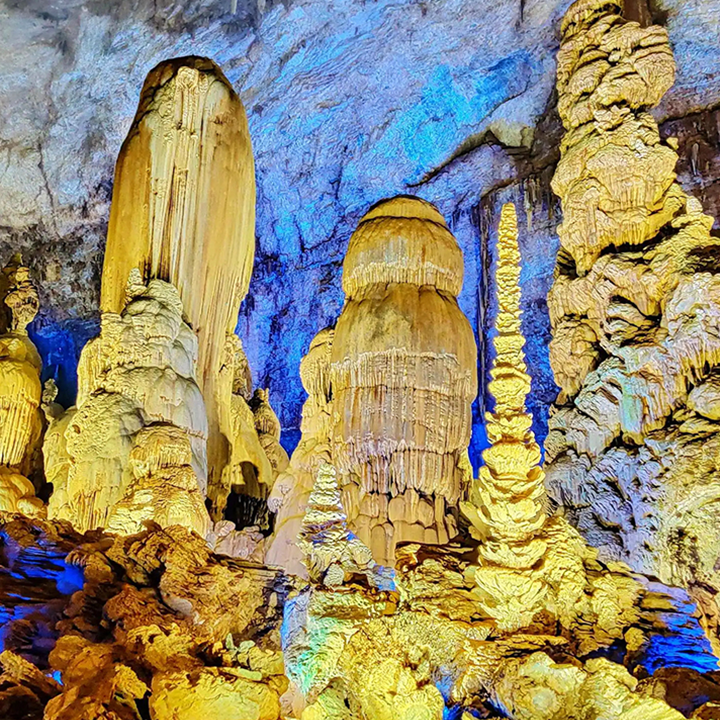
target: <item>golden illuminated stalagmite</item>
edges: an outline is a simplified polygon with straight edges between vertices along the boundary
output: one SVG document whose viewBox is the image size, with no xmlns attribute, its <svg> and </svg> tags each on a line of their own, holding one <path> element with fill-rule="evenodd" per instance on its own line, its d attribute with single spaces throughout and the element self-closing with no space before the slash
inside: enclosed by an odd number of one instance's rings
<svg viewBox="0 0 720 720">
<path fill-rule="evenodd" d="M 525 628 L 541 628 L 551 618 L 582 643 L 592 646 L 610 637 L 622 638 L 622 624 L 638 615 L 635 605 L 641 595 L 641 589 L 621 564 L 606 568 L 597 565 L 597 551 L 588 547 L 577 531 L 561 516 L 548 518 L 544 510 L 546 499 L 540 451 L 531 429 L 532 419 L 524 405 L 531 388 L 523 351 L 525 341 L 521 331 L 520 286 L 520 260 L 516 212 L 512 203 L 502 207 L 497 247 L 497 286 L 498 308 L 496 319 L 495 355 L 489 388 L 495 399 L 495 410 L 487 415 L 487 431 L 491 447 L 483 453 L 484 464 L 462 508 L 472 525 L 471 532 L 478 541 L 478 565 L 473 575 L 477 587 L 479 604 L 502 633 L 513 633 Z"/>
<path fill-rule="evenodd" d="M 230 450 L 228 460 L 222 471 L 220 481 L 208 487 L 208 497 L 219 518 L 225 513 L 229 494 L 236 491 L 254 507 L 247 507 L 244 514 L 249 526 L 259 519 L 263 525 L 267 523 L 265 501 L 274 481 L 275 471 L 261 443 L 255 424 L 255 419 L 250 403 L 252 399 L 252 380 L 249 365 L 240 340 L 235 334 L 226 337 L 226 355 L 216 382 L 220 395 L 229 398 L 229 403 L 224 403 L 219 406 L 220 425 L 229 429 L 228 437 Z M 220 520 L 215 529 L 221 530 L 223 524 Z"/>
<path fill-rule="evenodd" d="M 222 482 L 222 472 L 230 456 L 232 435 L 229 391 L 220 393 L 217 386 L 228 334 L 235 332 L 239 306 L 248 289 L 254 256 L 255 188 L 253 156 L 245 112 L 242 103 L 218 67 L 209 60 L 195 56 L 162 62 L 149 74 L 144 85 L 136 117 L 118 158 L 103 271 L 101 311 L 121 313 L 124 303 L 124 287 L 131 269 L 140 268 L 145 280 L 156 278 L 170 282 L 177 288 L 188 324 L 199 335 L 198 380 L 208 412 L 208 467 L 210 488 Z M 219 517 L 223 507 L 214 508 Z"/>
<path fill-rule="evenodd" d="M 280 422 L 270 404 L 268 391 L 259 389 L 253 395 L 250 368 L 240 340 L 236 335 L 229 335 L 226 348 L 227 354 L 220 373 L 218 386 L 222 393 L 229 387 L 230 405 L 219 409 L 223 412 L 229 411 L 228 425 L 231 429 L 230 440 L 231 451 L 228 463 L 223 470 L 221 482 L 209 489 L 209 500 L 218 512 L 222 511 L 224 519 L 216 522 L 208 539 L 216 552 L 246 559 L 264 560 L 265 536 L 269 528 L 268 496 L 278 475 L 286 469 L 289 461 L 287 454 L 280 444 Z"/>
<path fill-rule="evenodd" d="M 33 485 L 27 477 L 32 471 L 42 431 L 42 417 L 40 406 L 42 390 L 40 380 L 41 361 L 36 348 L 28 336 L 26 328 L 38 311 L 38 295 L 29 278 L 28 268 L 22 265 L 20 257 L 16 255 L 3 270 L 0 288 L 9 316 L 7 327 L 3 327 L 5 313 L 0 310 L 0 510 L 35 515 L 43 509 L 43 503 L 36 498 Z"/>
<path fill-rule="evenodd" d="M 568 516 L 602 552 L 673 584 L 708 588 L 710 615 L 717 614 L 711 596 L 720 590 L 720 536 L 713 530 L 720 522 L 720 475 L 717 470 L 720 453 L 720 274 L 720 241 L 709 234 L 714 220 L 675 182 L 676 140 L 662 140 L 649 110 L 673 84 L 675 67 L 666 29 L 657 26 L 643 27 L 622 18 L 622 1 L 582 0 L 571 6 L 563 22 L 557 79 L 560 115 L 566 131 L 552 187 L 562 200 L 563 222 L 558 229 L 560 243 L 555 282 L 548 299 L 553 335 L 549 359 L 562 392 L 550 417 L 546 449 L 547 485 L 554 498 L 568 509 Z"/>
<path fill-rule="evenodd" d="M 531 429 L 532 417 L 526 410 L 525 402 L 530 390 L 530 378 L 526 371 L 523 349 L 525 342 L 521 329 L 520 292 L 520 256 L 517 238 L 517 220 L 514 205 L 506 204 L 502 209 L 497 246 L 497 284 L 498 310 L 495 324 L 497 333 L 493 341 L 496 353 L 491 371 L 492 380 L 488 387 L 495 400 L 495 410 L 487 415 L 486 431 L 492 446 L 483 453 L 484 464 L 480 469 L 478 481 L 473 487 L 472 503 L 463 503 L 463 510 L 472 518 L 474 527 L 480 530 L 480 553 L 487 562 L 509 568 L 528 569 L 534 566 L 546 551 L 546 542 L 537 537 L 545 522 L 543 473 L 539 465 L 541 454 Z"/>
<path fill-rule="evenodd" d="M 345 506 L 351 527 L 372 550 L 377 562 L 392 563 L 395 545 L 401 541 L 443 543 L 456 534 L 456 507 L 469 478 L 467 452 L 471 427 L 471 404 L 477 393 L 477 352 L 472 328 L 456 302 L 463 280 L 463 254 L 436 207 L 417 198 L 399 197 L 375 205 L 362 219 L 350 241 L 343 267 L 343 287 L 347 300 L 336 326 L 332 349 L 330 378 L 333 400 L 333 462 L 341 473 Z"/>
<path fill-rule="evenodd" d="M 297 542 L 311 580 L 329 587 L 340 586 L 355 574 L 365 574 L 371 582 L 375 580 L 373 574 L 378 567 L 373 560 L 371 550 L 349 531 L 343 506 L 335 468 L 329 464 L 322 464 L 319 469 L 313 488 L 310 494 Z"/>
<path fill-rule="evenodd" d="M 162 525 L 182 524 L 205 536 L 210 526 L 204 503 L 207 424 L 203 399 L 194 376 L 198 352 L 196 336 L 183 319 L 183 307 L 175 287 L 158 279 L 143 285 L 138 270 L 133 271 L 127 284 L 127 304 L 121 314 L 106 312 L 102 315 L 101 334 L 84 347 L 79 364 L 77 406 L 51 420 L 44 446 L 45 466 L 63 470 L 52 474 L 55 485 L 48 509 L 50 516 L 70 521 L 79 531 L 107 526 L 116 532 L 128 534 L 140 531 L 145 520 L 154 520 Z"/>
<path fill-rule="evenodd" d="M 307 573 L 302 561 L 302 553 L 297 543 L 309 497 L 313 487 L 317 471 L 322 464 L 331 462 L 330 428 L 331 420 L 330 360 L 334 330 L 326 327 L 314 337 L 307 352 L 300 364 L 300 378 L 308 397 L 303 406 L 301 425 L 301 440 L 293 453 L 288 468 L 278 476 L 268 500 L 270 510 L 276 514 L 274 530 L 265 558 L 268 564 L 280 566 L 290 573 L 301 576 Z"/>
</svg>

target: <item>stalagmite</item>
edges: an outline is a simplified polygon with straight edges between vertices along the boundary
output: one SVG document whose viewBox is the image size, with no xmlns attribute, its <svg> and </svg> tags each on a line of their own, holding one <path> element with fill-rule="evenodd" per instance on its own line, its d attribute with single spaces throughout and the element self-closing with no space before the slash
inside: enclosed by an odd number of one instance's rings
<svg viewBox="0 0 720 720">
<path fill-rule="evenodd" d="M 253 411 L 255 428 L 261 445 L 272 467 L 275 478 L 286 470 L 289 464 L 289 457 L 280 443 L 281 429 L 280 422 L 269 401 L 269 390 L 257 388 L 255 391 L 251 405 Z"/>
<path fill-rule="evenodd" d="M 397 197 L 370 208 L 351 238 L 343 268 L 344 307 L 336 325 L 317 333 L 299 367 L 306 392 L 300 443 L 288 459 L 268 388 L 254 388 L 248 360 L 233 329 L 252 265 L 252 158 L 243 107 L 217 67 L 200 57 L 169 61 L 152 71 L 118 164 L 102 292 L 101 330 L 79 357 L 77 406 L 63 410 L 54 380 L 40 384 L 40 360 L 25 328 L 38 310 L 38 296 L 18 258 L 0 276 L 9 324 L 0 326 L 0 695 L 0 720 L 290 720 L 434 720 L 506 717 L 515 720 L 710 720 L 720 699 L 717 593 L 720 589 L 720 249 L 701 206 L 675 183 L 673 142 L 663 142 L 648 111 L 672 82 L 674 64 L 665 31 L 624 21 L 618 0 L 577 0 L 566 13 L 558 65 L 559 112 L 567 131 L 555 180 L 565 212 L 550 308 L 554 332 L 551 358 L 562 392 L 549 426 L 546 477 L 529 410 L 531 361 L 526 362 L 520 282 L 523 260 L 514 205 L 503 205 L 495 248 L 497 298 L 483 464 L 474 480 L 467 451 L 478 372 L 474 334 L 458 303 L 464 272 L 462 252 L 437 208 L 416 198 Z M 33 492 L 44 472 L 52 491 L 47 511 Z"/>
<path fill-rule="evenodd" d="M 107 525 L 109 531 L 124 534 L 140 532 L 148 521 L 153 520 L 161 526 L 184 525 L 196 531 L 203 538 L 209 532 L 209 520 L 197 476 L 192 467 L 192 453 L 190 440 L 186 431 L 174 425 L 157 423 L 142 428 L 135 437 L 129 455 L 129 464 L 133 477 L 124 495 L 110 510 Z"/>
<path fill-rule="evenodd" d="M 544 475 L 539 465 L 541 454 L 531 429 L 532 418 L 526 411 L 525 402 L 530 390 L 530 378 L 526 371 L 523 348 L 525 342 L 521 330 L 520 291 L 520 256 L 517 237 L 517 219 L 514 206 L 506 203 L 502 209 L 497 246 L 497 282 L 498 310 L 495 325 L 497 333 L 493 341 L 495 352 L 489 389 L 495 399 L 495 410 L 487 415 L 486 431 L 492 446 L 483 453 L 484 464 L 471 492 L 471 502 L 462 504 L 463 510 L 470 518 L 483 543 L 479 550 L 486 562 L 500 566 L 525 570 L 532 568 L 545 553 L 548 544 L 538 537 L 547 519 L 544 510 L 545 501 Z"/>
<path fill-rule="evenodd" d="M 1 290 L 9 314 L 7 327 L 3 321 L 5 313 L 0 311 L 0 511 L 18 512 L 33 515 L 43 512 L 43 503 L 35 497 L 35 489 L 28 477 L 36 468 L 38 447 L 43 425 L 40 407 L 42 390 L 40 380 L 41 361 L 37 350 L 27 334 L 27 326 L 34 318 L 38 310 L 38 295 L 19 256 L 15 256 L 3 270 Z"/>
<path fill-rule="evenodd" d="M 461 537 L 443 547 L 409 542 L 399 549 L 394 578 L 380 589 L 342 562 L 352 556 L 356 539 L 346 530 L 336 475 L 330 464 L 320 468 L 299 541 L 307 556 L 311 582 L 285 609 L 283 644 L 287 674 L 307 702 L 302 719 L 442 720 L 449 708 L 491 718 L 500 707 L 506 716 L 523 720 L 680 720 L 683 716 L 662 699 L 645 694 L 630 670 L 641 672 L 656 635 L 666 633 L 670 625 L 684 628 L 686 657 L 713 665 L 714 659 L 688 596 L 632 574 L 621 562 L 605 565 L 562 516 L 546 517 L 539 449 L 530 430 L 532 421 L 524 406 L 531 384 L 525 368 L 521 327 L 517 222 L 513 205 L 506 205 L 502 211 L 497 260 L 498 309 L 491 391 L 496 400 L 494 412 L 487 415 L 491 447 L 484 453 L 485 466 L 462 509 L 471 522 L 475 543 Z"/>
<path fill-rule="evenodd" d="M 331 462 L 330 428 L 331 420 L 330 360 L 334 330 L 326 327 L 316 335 L 300 365 L 300 378 L 308 397 L 303 407 L 301 426 L 301 439 L 291 458 L 288 468 L 279 474 L 268 500 L 270 510 L 275 513 L 275 529 L 266 554 L 266 563 L 283 567 L 286 571 L 295 575 L 306 576 L 306 570 L 302 562 L 302 553 L 297 543 L 310 493 L 313 487 L 317 471 L 322 464 Z"/>
<path fill-rule="evenodd" d="M 289 460 L 279 441 L 281 432 L 280 423 L 269 402 L 268 391 L 259 389 L 253 394 L 250 368 L 239 338 L 235 334 L 227 336 L 226 355 L 218 379 L 219 391 L 231 397 L 229 406 L 221 407 L 221 420 L 224 413 L 230 413 L 224 425 L 230 428 L 229 442 L 230 446 L 229 460 L 223 470 L 221 482 L 209 488 L 208 497 L 212 507 L 221 512 L 224 519 L 216 521 L 209 539 L 211 546 L 218 552 L 241 558 L 262 560 L 271 520 L 268 511 L 268 496 L 279 473 L 286 468 Z"/>
<path fill-rule="evenodd" d="M 371 550 L 349 531 L 343 507 L 335 469 L 330 464 L 323 464 L 318 471 L 316 481 L 310 494 L 301 529 L 297 541 L 311 580 L 330 587 L 342 585 L 346 579 L 354 574 L 365 574 L 371 582 L 374 580 L 373 573 L 379 567 L 373 560 Z"/>
<path fill-rule="evenodd" d="M 198 334 L 198 384 L 204 396 L 208 415 L 208 467 L 210 488 L 220 483 L 230 455 L 229 395 L 218 391 L 217 382 L 225 350 L 226 336 L 235 332 L 239 306 L 248 289 L 254 256 L 255 186 L 253 156 L 244 107 L 217 65 L 204 58 L 190 57 L 163 62 L 149 74 L 143 88 L 137 113 L 117 163 L 102 281 L 101 311 L 119 314 L 123 308 L 126 279 L 133 268 L 140 268 L 144 279 L 166 280 L 177 288 L 189 326 Z M 219 520 L 223 507 L 212 510 Z"/>
<path fill-rule="evenodd" d="M 207 426 L 203 399 L 194 377 L 198 350 L 196 336 L 182 318 L 184 310 L 176 289 L 162 280 L 153 280 L 145 287 L 137 270 L 131 272 L 127 285 L 127 304 L 120 314 L 106 312 L 102 314 L 101 334 L 83 349 L 78 370 L 78 406 L 51 420 L 44 448 L 46 466 L 65 469 L 53 475 L 56 484 L 48 508 L 50 516 L 67 520 L 80 530 L 111 526 L 115 532 L 130 533 L 141 530 L 143 522 L 151 519 L 164 526 L 178 523 L 194 529 L 204 537 L 209 522 L 204 505 Z"/>
<path fill-rule="evenodd" d="M 552 497 L 567 508 L 568 516 L 605 557 L 627 561 L 635 569 L 658 576 L 665 582 L 711 589 L 704 609 L 712 616 L 718 614 L 712 597 L 720 590 L 720 539 L 713 529 L 720 520 L 720 475 L 717 470 L 720 440 L 713 390 L 720 363 L 720 320 L 719 239 L 710 235 L 713 220 L 675 181 L 676 141 L 660 139 L 657 124 L 649 112 L 673 83 L 675 66 L 666 30 L 657 26 L 643 27 L 622 18 L 622 2 L 584 0 L 571 6 L 563 24 L 557 76 L 560 114 L 566 131 L 552 187 L 562 200 L 563 216 L 555 281 L 548 300 L 553 333 L 549 358 L 562 392 L 551 415 L 546 443 L 547 481 Z"/>
<path fill-rule="evenodd" d="M 562 517 L 546 518 L 546 498 L 540 451 L 531 429 L 533 419 L 524 406 L 530 390 L 530 378 L 526 371 L 520 307 L 520 259 L 516 211 L 512 203 L 502 207 L 497 247 L 497 287 L 498 309 L 495 322 L 494 357 L 489 390 L 495 399 L 495 410 L 487 415 L 487 431 L 491 446 L 483 454 L 484 464 L 466 502 L 460 506 L 472 525 L 471 532 L 480 542 L 474 578 L 479 592 L 479 603 L 503 633 L 516 632 L 554 616 L 560 624 L 590 644 L 597 642 L 596 629 L 598 606 L 606 602 L 632 617 L 640 589 L 621 566 L 598 577 L 594 552 Z M 600 638 L 608 631 L 608 627 L 601 629 Z"/>
<path fill-rule="evenodd" d="M 472 329 L 456 302 L 463 280 L 463 255 L 440 213 L 430 204 L 416 198 L 400 197 L 380 203 L 365 214 L 351 239 L 342 269 L 346 304 L 338 320 L 332 347 L 330 380 L 333 398 L 333 461 L 343 477 L 344 503 L 352 528 L 372 550 L 377 562 L 391 563 L 396 543 L 404 540 L 443 543 L 456 534 L 456 507 L 468 480 L 467 449 L 471 424 L 470 406 L 477 392 L 477 352 Z"/>
</svg>

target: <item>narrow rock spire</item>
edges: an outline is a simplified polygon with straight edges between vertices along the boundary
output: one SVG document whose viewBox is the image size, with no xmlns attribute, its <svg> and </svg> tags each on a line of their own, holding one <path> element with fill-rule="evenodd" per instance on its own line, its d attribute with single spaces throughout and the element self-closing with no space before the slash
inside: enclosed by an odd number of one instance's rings
<svg viewBox="0 0 720 720">
<path fill-rule="evenodd" d="M 546 543 L 535 536 L 545 523 L 543 472 L 540 466 L 540 451 L 531 429 L 532 417 L 526 410 L 525 402 L 531 386 L 524 359 L 524 339 L 521 330 L 520 287 L 520 259 L 516 212 L 513 203 L 503 205 L 498 237 L 497 284 L 498 309 L 495 326 L 497 332 L 494 343 L 496 354 L 491 371 L 492 380 L 488 387 L 495 400 L 495 411 L 487 414 L 487 433 L 491 446 L 483 454 L 484 464 L 471 494 L 471 503 L 463 503 L 463 510 L 472 523 L 475 536 L 484 541 L 479 553 L 489 563 L 510 568 L 529 569 L 538 561 L 545 551 Z"/>
<path fill-rule="evenodd" d="M 314 486 L 309 498 L 298 540 L 311 581 L 329 586 L 338 586 L 344 583 L 347 574 L 366 574 L 372 581 L 372 574 L 376 567 L 369 548 L 349 531 L 335 468 L 326 462 L 319 468 Z"/>
</svg>

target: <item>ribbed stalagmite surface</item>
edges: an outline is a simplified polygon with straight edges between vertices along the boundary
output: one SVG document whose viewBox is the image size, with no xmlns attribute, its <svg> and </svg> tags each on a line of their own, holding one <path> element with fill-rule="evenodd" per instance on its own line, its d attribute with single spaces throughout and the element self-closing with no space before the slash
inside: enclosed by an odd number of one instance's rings
<svg viewBox="0 0 720 720">
<path fill-rule="evenodd" d="M 533 567 L 546 551 L 548 543 L 537 537 L 546 521 L 544 475 L 539 465 L 540 451 L 531 429 L 532 417 L 526 410 L 525 403 L 530 390 L 530 378 L 527 374 L 523 349 L 525 342 L 521 329 L 520 292 L 520 260 L 516 211 L 512 204 L 505 204 L 502 209 L 497 246 L 497 282 L 498 311 L 495 323 L 497 333 L 493 341 L 495 351 L 489 388 L 495 399 L 495 410 L 487 415 L 487 434 L 492 446 L 483 453 L 484 464 L 471 494 L 472 503 L 464 503 L 462 507 L 482 536 L 481 555 L 488 562 L 507 567 L 526 570 Z"/>
<path fill-rule="evenodd" d="M 235 329 L 240 304 L 248 289 L 254 256 L 255 186 L 252 150 L 244 107 L 218 66 L 205 58 L 189 57 L 163 62 L 150 73 L 143 88 L 136 117 L 118 158 L 103 272 L 101 311 L 119 313 L 124 304 L 124 288 L 130 270 L 139 267 L 146 281 L 155 278 L 171 282 L 178 290 L 188 323 L 199 337 L 198 381 L 206 402 L 209 424 L 209 484 L 219 483 L 230 452 L 228 447 L 230 432 L 217 405 L 230 402 L 230 397 L 218 397 L 216 382 L 224 352 L 226 335 Z"/>
<path fill-rule="evenodd" d="M 34 318 L 38 309 L 38 294 L 29 277 L 28 268 L 22 265 L 21 257 L 15 256 L 0 274 L 0 295 L 5 307 L 0 306 L 0 510 L 34 515 L 42 510 L 42 502 L 35 497 L 35 489 L 28 477 L 36 468 L 43 424 L 40 408 L 42 390 L 40 380 L 41 361 L 36 348 L 28 336 L 26 327 Z M 6 309 L 9 322 L 4 323 Z"/>
<path fill-rule="evenodd" d="M 562 200 L 563 222 L 558 231 L 561 244 L 549 306 L 553 333 L 550 360 L 562 392 L 551 415 L 546 445 L 547 481 L 551 495 L 569 509 L 569 517 L 605 557 L 623 560 L 670 583 L 693 586 L 710 617 L 716 614 L 713 596 L 720 588 L 720 542 L 714 529 L 720 520 L 720 432 L 716 375 L 720 364 L 720 295 L 718 239 L 709 234 L 714 220 L 675 181 L 676 141 L 662 141 L 655 120 L 646 110 L 656 104 L 674 81 L 674 62 L 666 30 L 657 26 L 643 27 L 622 17 L 622 2 L 584 0 L 571 6 L 563 24 L 557 79 L 560 112 L 566 131 L 552 187 Z"/>
<path fill-rule="evenodd" d="M 463 255 L 440 213 L 432 205 L 416 198 L 400 197 L 378 204 L 364 216 L 351 239 L 342 269 L 346 304 L 338 320 L 332 349 L 330 378 L 333 398 L 333 459 L 344 478 L 344 503 L 352 527 L 371 548 L 378 562 L 391 562 L 397 541 L 445 542 L 456 533 L 454 512 L 468 478 L 466 456 L 471 427 L 470 404 L 477 394 L 476 347 L 472 330 L 456 301 L 463 279 Z"/>
</svg>

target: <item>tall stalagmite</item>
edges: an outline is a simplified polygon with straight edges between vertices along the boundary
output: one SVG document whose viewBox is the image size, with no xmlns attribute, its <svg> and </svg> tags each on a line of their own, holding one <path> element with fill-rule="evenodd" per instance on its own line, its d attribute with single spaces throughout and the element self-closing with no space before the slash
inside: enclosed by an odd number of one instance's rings
<svg viewBox="0 0 720 720">
<path fill-rule="evenodd" d="M 39 305 L 37 292 L 29 278 L 28 268 L 22 265 L 21 257 L 15 256 L 0 274 L 0 295 L 5 307 L 0 306 L 0 511 L 20 512 L 31 516 L 41 511 L 43 503 L 35 497 L 35 488 L 28 477 L 36 468 L 43 423 L 40 408 L 42 390 L 40 381 L 41 361 L 36 348 L 28 336 L 27 325 L 35 318 Z M 5 310 L 9 312 L 5 323 Z"/>
<path fill-rule="evenodd" d="M 495 399 L 495 410 L 487 415 L 486 431 L 492 446 L 483 453 L 484 464 L 480 469 L 479 477 L 471 492 L 471 503 L 463 503 L 463 511 L 472 518 L 475 528 L 482 528 L 480 553 L 487 562 L 505 567 L 526 570 L 533 567 L 547 550 L 547 544 L 537 536 L 546 522 L 544 476 L 540 466 L 541 454 L 531 429 L 533 417 L 526 411 L 525 402 L 530 390 L 530 378 L 526 371 L 523 347 L 525 342 L 521 329 L 520 292 L 520 257 L 517 235 L 517 220 L 514 204 L 505 204 L 502 209 L 497 246 L 497 281 L 498 311 L 495 325 L 497 333 L 493 342 L 496 353 L 491 371 L 492 380 L 488 389 Z"/>
<path fill-rule="evenodd" d="M 557 75 L 560 114 L 566 129 L 553 187 L 562 200 L 564 221 L 558 230 L 561 246 L 549 304 L 553 333 L 549 356 L 561 394 L 552 413 L 546 445 L 547 482 L 551 495 L 568 509 L 568 516 L 605 557 L 627 560 L 636 569 L 658 576 L 665 582 L 693 586 L 708 613 L 716 614 L 711 596 L 720 589 L 720 537 L 715 530 L 720 522 L 720 288 L 720 241 L 709 234 L 713 222 L 675 180 L 676 141 L 661 139 L 656 122 L 647 110 L 657 103 L 674 81 L 674 62 L 666 30 L 657 26 L 643 27 L 623 19 L 621 1 L 581 0 L 570 8 L 563 23 Z"/>
<path fill-rule="evenodd" d="M 456 508 L 470 475 L 467 453 L 471 427 L 470 406 L 477 393 L 477 351 L 471 326 L 456 302 L 463 281 L 463 258 L 459 246 L 436 207 L 417 198 L 399 197 L 375 205 L 362 219 L 350 241 L 343 267 L 343 287 L 347 300 L 336 327 L 332 349 L 330 378 L 333 400 L 333 460 L 343 477 L 344 505 L 353 530 L 369 546 L 378 562 L 391 563 L 397 541 L 443 543 L 456 534 Z"/>
<path fill-rule="evenodd" d="M 240 303 L 248 290 L 254 256 L 255 184 L 252 150 L 244 107 L 217 65 L 204 58 L 188 57 L 162 62 L 147 77 L 133 125 L 124 144 L 117 163 L 102 281 L 101 311 L 118 313 L 123 309 L 125 285 L 131 269 L 140 268 L 146 281 L 155 278 L 170 282 L 178 289 L 186 320 L 199 337 L 198 381 L 206 402 L 209 429 L 208 450 L 210 488 L 221 482 L 223 469 L 231 453 L 230 397 L 218 392 L 217 379 L 225 352 L 226 336 L 235 330 Z"/>
</svg>

